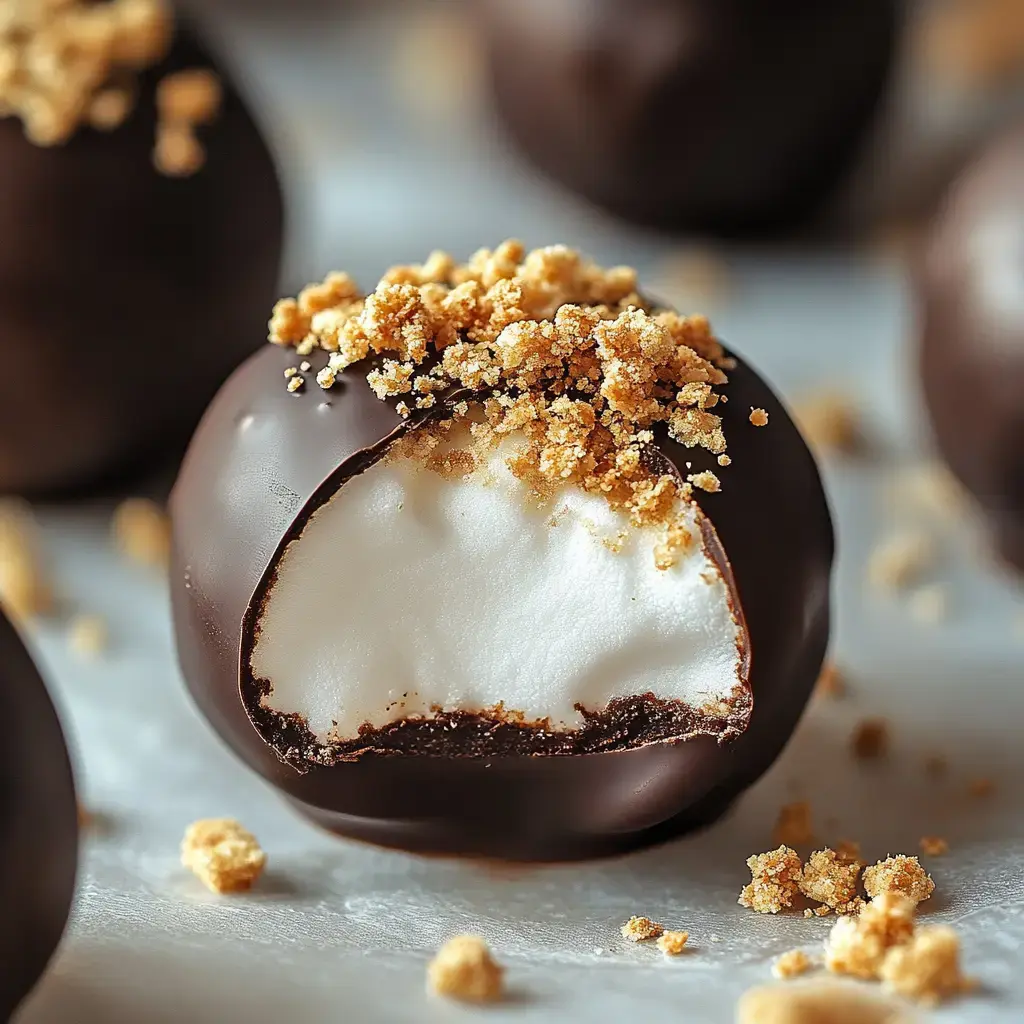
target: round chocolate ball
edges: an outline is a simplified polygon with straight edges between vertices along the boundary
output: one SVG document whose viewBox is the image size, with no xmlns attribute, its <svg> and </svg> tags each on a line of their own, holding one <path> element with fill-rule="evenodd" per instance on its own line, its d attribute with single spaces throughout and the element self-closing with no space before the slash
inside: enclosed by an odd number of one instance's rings
<svg viewBox="0 0 1024 1024">
<path fill-rule="evenodd" d="M 59 494 L 107 483 L 186 442 L 207 403 L 234 366 L 258 344 L 265 307 L 274 300 L 282 242 L 282 197 L 272 157 L 244 102 L 218 65 L 187 31 L 180 31 L 166 59 L 137 77 L 134 109 L 122 125 L 108 132 L 82 125 L 62 145 L 42 146 L 29 141 L 18 117 L 0 119 L 0 491 L 32 496 Z M 203 166 L 187 176 L 168 176 L 154 168 L 157 84 L 173 71 L 213 67 L 224 91 L 218 116 L 195 132 L 206 155 Z"/>
<path fill-rule="evenodd" d="M 72 902 L 76 869 L 78 830 L 78 814 L 71 768 L 60 725 L 41 678 L 12 625 L 0 611 L 0 708 L 7 730 L 0 761 L 0 896 L 4 909 L 0 931 L 0 952 L 4 966 L 0 974 L 0 1016 L 7 1020 L 38 980 L 62 937 Z"/>
<path fill-rule="evenodd" d="M 832 527 L 816 464 L 781 403 L 749 365 L 728 359 L 727 403 L 717 402 L 730 457 L 672 439 L 663 423 L 644 444 L 641 464 L 680 483 L 688 476 L 710 487 L 687 499 L 677 552 L 661 565 L 602 496 L 568 487 L 540 510 L 511 472 L 503 448 L 482 463 L 459 450 L 422 469 L 412 455 L 461 402 L 489 396 L 458 388 L 408 414 L 396 396 L 382 401 L 374 391 L 394 369 L 375 357 L 349 366 L 323 391 L 313 381 L 329 358 L 269 345 L 242 365 L 214 400 L 195 435 L 172 494 L 172 598 L 179 660 L 194 700 L 237 754 L 319 824 L 338 833 L 405 849 L 521 859 L 563 859 L 605 854 L 670 836 L 713 820 L 772 763 L 793 730 L 819 673 L 828 637 Z M 643 320 L 649 335 L 664 339 L 653 320 Z M 707 419 L 696 405 L 685 416 Z M 391 294 L 408 301 L 407 285 Z"/>
<path fill-rule="evenodd" d="M 951 469 L 981 506 L 989 522 L 996 548 L 1006 560 L 1024 572 L 1024 127 L 1023 123 L 991 145 L 953 186 L 934 221 L 915 281 L 920 324 L 919 364 L 924 395 L 938 446 Z"/>
<path fill-rule="evenodd" d="M 625 218 L 660 228 L 730 236 L 750 236 L 794 229 L 817 214 L 852 165 L 886 86 L 897 37 L 898 5 L 891 0 L 795 0 L 779 5 L 747 0 L 478 0 L 497 109 L 514 138 L 541 170 L 593 202 Z"/>
</svg>

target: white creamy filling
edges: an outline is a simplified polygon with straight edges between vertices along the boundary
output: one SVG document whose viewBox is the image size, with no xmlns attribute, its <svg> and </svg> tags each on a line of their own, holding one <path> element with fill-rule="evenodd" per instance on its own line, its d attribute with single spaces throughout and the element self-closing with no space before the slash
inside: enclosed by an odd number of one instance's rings
<svg viewBox="0 0 1024 1024">
<path fill-rule="evenodd" d="M 614 698 L 648 693 L 699 707 L 731 696 L 740 678 L 739 631 L 720 570 L 703 548 L 696 505 L 683 511 L 695 540 L 668 571 L 656 569 L 653 551 L 663 531 L 630 529 L 618 552 L 607 544 L 627 530 L 627 520 L 603 499 L 566 486 L 541 510 L 495 452 L 488 464 L 464 479 L 448 479 L 408 459 L 387 459 L 348 481 L 313 516 L 283 554 L 263 612 L 250 666 L 256 677 L 271 681 L 268 708 L 301 715 L 319 740 L 352 738 L 365 722 L 377 726 L 433 709 L 480 711 L 501 704 L 533 721 L 548 719 L 554 728 L 573 728 L 583 723 L 575 704 L 599 711 Z"/>
</svg>

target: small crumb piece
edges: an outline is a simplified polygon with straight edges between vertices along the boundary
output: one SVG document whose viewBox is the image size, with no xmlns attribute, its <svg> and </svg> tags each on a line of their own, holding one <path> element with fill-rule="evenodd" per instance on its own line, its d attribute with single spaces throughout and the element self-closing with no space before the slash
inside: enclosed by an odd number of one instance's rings
<svg viewBox="0 0 1024 1024">
<path fill-rule="evenodd" d="M 983 777 L 972 780 L 969 784 L 968 792 L 971 797 L 978 798 L 986 798 L 992 795 L 995 789 L 995 784 L 990 778 Z"/>
<path fill-rule="evenodd" d="M 167 177 L 188 177 L 198 172 L 205 164 L 205 150 L 191 127 L 186 124 L 172 123 L 158 127 L 155 146 L 153 152 L 153 163 L 159 173 Z"/>
<path fill-rule="evenodd" d="M 773 851 L 751 857 L 746 861 L 754 880 L 743 889 L 738 900 L 739 904 L 760 913 L 778 913 L 791 905 L 798 892 L 802 871 L 802 865 L 799 857 L 794 850 L 784 845 Z"/>
<path fill-rule="evenodd" d="M 427 968 L 428 988 L 435 993 L 468 1002 L 492 1002 L 500 999 L 503 992 L 504 968 L 495 961 L 489 948 L 481 937 L 470 935 L 461 935 L 448 940 L 437 953 Z"/>
<path fill-rule="evenodd" d="M 264 870 L 266 856 L 254 836 L 233 819 L 203 819 L 195 822 L 186 829 L 181 848 L 181 863 L 190 870 L 213 892 L 226 893 L 248 890 Z"/>
<path fill-rule="evenodd" d="M 130 91 L 123 89 L 105 89 L 95 95 L 89 105 L 88 112 L 88 122 L 95 130 L 108 132 L 114 130 L 124 123 L 132 109 L 134 100 Z"/>
<path fill-rule="evenodd" d="M 886 721 L 882 719 L 866 719 L 857 724 L 852 737 L 851 744 L 854 755 L 860 759 L 877 759 L 885 757 L 888 752 L 889 738 L 888 727 Z"/>
<path fill-rule="evenodd" d="M 793 847 L 811 845 L 814 841 L 810 804 L 805 800 L 784 805 L 781 809 L 773 833 L 773 841 L 781 846 Z"/>
<path fill-rule="evenodd" d="M 106 623 L 101 616 L 87 614 L 76 617 L 71 623 L 69 629 L 69 642 L 72 649 L 75 653 L 87 658 L 93 658 L 100 654 L 107 647 L 108 639 L 108 631 Z"/>
<path fill-rule="evenodd" d="M 813 981 L 792 982 L 753 989 L 742 996 L 737 1007 L 736 1024 L 910 1024 L 910 1018 L 890 1000 L 877 997 L 860 986 L 833 980 Z"/>
<path fill-rule="evenodd" d="M 284 378 L 289 379 L 293 377 L 298 373 L 298 369 L 295 367 L 286 367 L 283 372 Z"/>
<path fill-rule="evenodd" d="M 840 394 L 824 392 L 797 403 L 794 409 L 794 416 L 807 442 L 821 454 L 852 454 L 863 447 L 863 436 L 858 412 L 850 399 Z"/>
<path fill-rule="evenodd" d="M 130 498 L 121 503 L 115 511 L 112 522 L 112 530 L 117 548 L 127 557 L 142 564 L 159 567 L 167 566 L 169 560 L 171 535 L 169 520 L 164 510 L 152 500 L 141 498 Z"/>
<path fill-rule="evenodd" d="M 194 68 L 171 73 L 162 78 L 156 89 L 156 105 L 161 121 L 174 124 L 193 125 L 208 123 L 216 117 L 222 102 L 222 88 L 218 76 L 210 69 Z"/>
<path fill-rule="evenodd" d="M 705 471 L 698 473 L 689 475 L 687 479 L 689 483 L 696 487 L 709 493 L 718 493 L 721 489 L 721 483 L 716 474 L 710 471 Z"/>
<path fill-rule="evenodd" d="M 871 554 L 868 564 L 868 580 L 872 587 L 881 591 L 896 592 L 911 586 L 934 560 L 934 552 L 930 540 L 922 534 L 914 533 L 897 535 L 879 544 Z"/>
<path fill-rule="evenodd" d="M 908 608 L 912 617 L 921 624 L 934 625 L 943 622 L 948 618 L 950 602 L 948 586 L 941 584 L 932 584 L 915 589 L 908 597 Z"/>
<path fill-rule="evenodd" d="M 789 979 L 806 973 L 814 965 L 811 959 L 803 950 L 795 949 L 781 954 L 774 962 L 772 966 L 772 974 L 779 979 Z"/>
<path fill-rule="evenodd" d="M 815 695 L 831 697 L 837 699 L 842 698 L 846 693 L 846 682 L 842 673 L 834 662 L 826 662 L 823 666 L 818 678 L 815 689 Z"/>
<path fill-rule="evenodd" d="M 896 893 L 911 899 L 916 904 L 928 899 L 934 890 L 934 882 L 915 857 L 896 855 L 865 869 L 863 873 L 863 883 L 865 891 L 873 899 L 887 893 Z"/>
<path fill-rule="evenodd" d="M 316 376 L 317 383 L 322 389 L 327 390 L 333 387 L 337 379 L 335 371 L 329 367 L 325 367 L 318 372 Z"/>
<path fill-rule="evenodd" d="M 812 853 L 804 866 L 799 890 L 807 897 L 834 909 L 846 911 L 857 897 L 858 878 L 863 865 L 857 860 L 850 861 L 839 857 L 835 851 L 827 848 Z"/>
<path fill-rule="evenodd" d="M 825 966 L 830 972 L 870 979 L 876 979 L 886 953 L 892 947 L 907 942 L 913 934 L 916 905 L 914 901 L 896 892 L 885 892 L 864 906 L 859 915 L 840 917 L 833 926 L 825 946 Z"/>
<path fill-rule="evenodd" d="M 34 516 L 29 505 L 17 499 L 0 500 L 0 604 L 13 619 L 23 622 L 48 613 L 53 610 L 53 594 L 39 554 L 38 531 Z"/>
<path fill-rule="evenodd" d="M 886 989 L 929 1006 L 934 1006 L 949 998 L 974 988 L 976 984 L 961 973 L 959 940 L 955 930 L 946 926 L 922 927 L 907 943 L 888 950 L 878 973 Z"/>
<path fill-rule="evenodd" d="M 718 456 L 717 461 L 719 466 L 724 468 L 730 466 L 732 462 L 731 458 L 727 454 L 723 454 Z"/>
<path fill-rule="evenodd" d="M 919 843 L 922 853 L 928 856 L 941 856 L 949 853 L 949 845 L 947 840 L 941 837 L 933 836 L 922 836 Z"/>
<path fill-rule="evenodd" d="M 640 916 L 634 916 L 622 925 L 620 930 L 623 937 L 633 942 L 640 942 L 656 938 L 662 935 L 664 931 L 663 926 L 646 917 Z"/>
<path fill-rule="evenodd" d="M 659 950 L 668 955 L 674 956 L 682 954 L 689 938 L 689 933 L 685 931 L 673 930 L 663 931 L 663 933 L 657 940 L 656 944 Z"/>
<path fill-rule="evenodd" d="M 290 393 L 294 393 L 303 387 L 305 382 L 304 378 L 298 375 L 294 375 L 289 380 L 287 384 L 287 389 Z"/>
<path fill-rule="evenodd" d="M 767 411 L 761 408 L 753 408 L 749 416 L 749 422 L 756 427 L 763 427 L 768 424 L 769 418 Z"/>
</svg>

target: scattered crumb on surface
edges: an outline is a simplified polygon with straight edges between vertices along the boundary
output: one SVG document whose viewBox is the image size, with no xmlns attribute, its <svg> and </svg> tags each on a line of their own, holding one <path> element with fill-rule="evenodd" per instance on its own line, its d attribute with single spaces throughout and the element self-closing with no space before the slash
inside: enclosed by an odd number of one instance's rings
<svg viewBox="0 0 1024 1024">
<path fill-rule="evenodd" d="M 788 979 L 804 974 L 813 967 L 813 961 L 803 950 L 795 949 L 786 952 L 777 957 L 772 966 L 772 974 L 779 979 Z"/>
<path fill-rule="evenodd" d="M 190 870 L 214 893 L 228 893 L 248 890 L 262 873 L 266 862 L 266 855 L 255 838 L 238 821 L 231 819 L 201 819 L 188 826 L 181 845 L 181 860 L 183 865 Z"/>
<path fill-rule="evenodd" d="M 27 503 L 17 499 L 1 499 L 0 504 L 0 603 L 12 619 L 22 622 L 50 613 L 54 605 L 53 594 L 39 549 L 38 529 L 32 509 Z"/>
<path fill-rule="evenodd" d="M 142 564 L 157 567 L 166 567 L 169 561 L 171 536 L 169 519 L 165 511 L 157 503 L 145 498 L 129 498 L 122 502 L 115 511 L 112 522 L 112 530 L 116 545 L 121 552 L 129 558 Z"/>
<path fill-rule="evenodd" d="M 917 621 L 923 624 L 932 625 L 938 624 L 948 619 L 950 608 L 950 588 L 944 584 L 930 584 L 916 589 L 908 596 L 908 608 L 912 617 Z"/>
<path fill-rule="evenodd" d="M 949 852 L 949 845 L 947 840 L 941 837 L 935 836 L 922 836 L 919 842 L 919 845 L 922 853 L 928 856 L 942 856 Z"/>
<path fill-rule="evenodd" d="M 439 950 L 427 968 L 428 989 L 437 994 L 469 1002 L 492 1002 L 502 999 L 505 969 L 496 962 L 488 946 L 482 938 L 472 935 L 461 935 L 448 940 Z"/>
<path fill-rule="evenodd" d="M 838 666 L 833 661 L 827 661 L 823 666 L 817 681 L 815 689 L 815 695 L 839 699 L 846 695 L 847 687 L 845 678 Z"/>
<path fill-rule="evenodd" d="M 682 954 L 689 938 L 689 932 L 678 930 L 666 930 L 658 937 L 656 945 L 664 954 L 673 956 Z"/>
<path fill-rule="evenodd" d="M 811 845 L 814 841 L 811 807 L 808 801 L 798 801 L 784 805 L 780 810 L 772 835 L 772 841 L 780 846 L 794 847 Z"/>
<path fill-rule="evenodd" d="M 663 926 L 644 916 L 632 916 L 627 922 L 622 925 L 620 931 L 623 938 L 633 942 L 645 941 L 656 938 L 662 935 L 664 931 Z"/>
<path fill-rule="evenodd" d="M 756 427 L 763 427 L 767 425 L 769 421 L 769 416 L 766 410 L 762 408 L 752 408 L 748 418 L 750 423 Z"/>
<path fill-rule="evenodd" d="M 777 850 L 749 857 L 746 863 L 752 874 L 752 882 L 745 886 L 738 900 L 739 904 L 760 913 L 775 914 L 791 906 L 798 892 L 802 871 L 801 861 L 795 850 L 781 845 Z"/>
<path fill-rule="evenodd" d="M 108 647 L 109 634 L 106 622 L 101 616 L 90 614 L 82 614 L 73 619 L 69 626 L 68 634 L 70 646 L 75 653 L 87 658 L 92 658 L 97 656 Z"/>
<path fill-rule="evenodd" d="M 945 926 L 927 926 L 919 929 L 908 942 L 890 949 L 886 954 L 879 971 L 879 976 L 887 990 L 929 1006 L 934 1006 L 947 999 L 973 989 L 976 983 L 964 977 L 961 970 L 959 937 L 952 928 Z"/>
<path fill-rule="evenodd" d="M 916 902 L 896 892 L 885 892 L 866 904 L 857 916 L 844 916 L 837 919 L 830 932 L 825 949 L 825 966 L 829 971 L 867 979 L 876 979 L 887 951 L 894 946 L 907 942 L 913 934 Z"/>
<path fill-rule="evenodd" d="M 889 732 L 887 723 L 884 719 L 873 718 L 863 720 L 855 727 L 851 740 L 851 746 L 855 757 L 866 760 L 883 758 L 887 755 L 889 746 Z"/>
<path fill-rule="evenodd" d="M 848 913 L 860 909 L 860 901 L 857 895 L 858 877 L 863 866 L 860 861 L 841 858 L 835 851 L 827 848 L 812 853 L 804 866 L 799 889 L 804 895 L 841 913 Z"/>
<path fill-rule="evenodd" d="M 858 985 L 832 980 L 811 980 L 766 986 L 750 990 L 741 997 L 736 1010 L 736 1024 L 910 1024 L 911 1019 L 899 1006 Z"/>
<path fill-rule="evenodd" d="M 879 543 L 871 553 L 868 563 L 868 581 L 873 588 L 880 591 L 897 592 L 913 585 L 934 560 L 934 548 L 929 538 L 921 533 L 902 533 L 889 538 Z"/>
<path fill-rule="evenodd" d="M 863 886 L 868 895 L 874 899 L 885 894 L 899 894 L 911 900 L 916 904 L 928 899 L 934 891 L 934 882 L 915 856 L 895 855 L 866 868 L 863 873 Z"/>
<path fill-rule="evenodd" d="M 803 435 L 812 448 L 823 454 L 851 454 L 864 447 L 860 416 L 852 399 L 837 392 L 821 392 L 798 401 L 794 408 L 794 417 Z"/>
<path fill-rule="evenodd" d="M 705 471 L 698 473 L 689 475 L 687 479 L 692 485 L 708 493 L 716 493 L 721 490 L 721 484 L 720 480 L 716 474 L 710 471 Z"/>
<path fill-rule="evenodd" d="M 984 777 L 972 779 L 968 786 L 968 793 L 971 797 L 980 799 L 989 797 L 995 792 L 995 784 L 991 778 Z"/>
</svg>

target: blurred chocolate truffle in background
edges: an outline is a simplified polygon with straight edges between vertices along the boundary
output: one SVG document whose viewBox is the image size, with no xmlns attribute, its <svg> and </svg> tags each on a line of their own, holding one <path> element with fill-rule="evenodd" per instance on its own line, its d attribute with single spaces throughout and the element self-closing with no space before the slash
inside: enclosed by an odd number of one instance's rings
<svg viewBox="0 0 1024 1024">
<path fill-rule="evenodd" d="M 1024 126 L 1022 122 L 991 145 L 952 187 L 933 225 L 916 281 L 920 321 L 920 369 L 925 397 L 938 445 L 955 474 L 980 503 L 990 524 L 997 550 L 1012 564 L 1024 571 Z"/>
<path fill-rule="evenodd" d="M 889 77 L 900 20 L 895 0 L 793 0 L 782 5 L 744 0 L 477 0 L 498 109 L 515 139 L 542 170 L 594 202 L 626 218 L 657 227 L 726 236 L 750 236 L 796 229 L 817 214 L 854 163 Z"/>
<path fill-rule="evenodd" d="M 0 900 L 4 909 L 0 921 L 0 1017 L 6 1021 L 39 979 L 61 938 L 71 906 L 75 880 L 78 838 L 78 814 L 71 768 L 58 719 L 40 676 L 12 625 L 0 610 L 0 713 L 5 724 L 5 737 L 0 754 Z"/>
<path fill-rule="evenodd" d="M 186 441 L 206 403 L 235 364 L 256 346 L 277 284 L 283 225 L 282 199 L 273 160 L 244 103 L 217 63 L 159 0 L 114 0 L 102 4 L 26 1 L 0 27 L 0 359 L 0 493 L 51 495 L 103 484 Z"/>
</svg>

